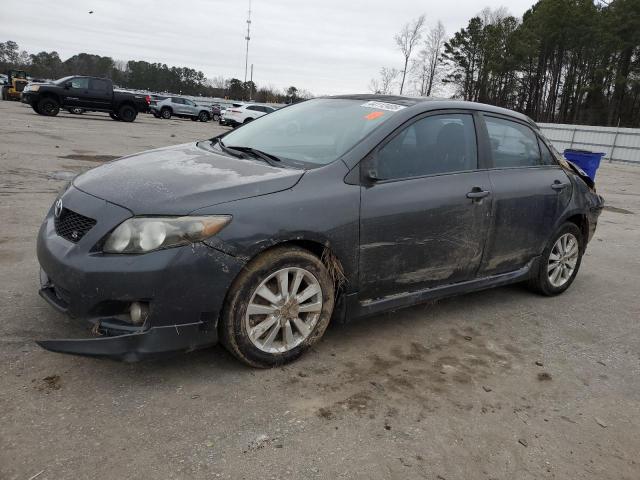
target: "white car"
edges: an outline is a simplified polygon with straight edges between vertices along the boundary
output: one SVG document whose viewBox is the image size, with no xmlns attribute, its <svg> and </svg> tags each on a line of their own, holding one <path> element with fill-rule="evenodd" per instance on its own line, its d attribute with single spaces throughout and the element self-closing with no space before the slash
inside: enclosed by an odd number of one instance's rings
<svg viewBox="0 0 640 480">
<path fill-rule="evenodd" d="M 236 126 L 248 122 L 272 112 L 276 110 L 276 108 L 267 105 L 253 104 L 245 104 L 237 106 L 235 105 L 226 109 L 221 117 L 221 122 L 227 125 Z"/>
</svg>

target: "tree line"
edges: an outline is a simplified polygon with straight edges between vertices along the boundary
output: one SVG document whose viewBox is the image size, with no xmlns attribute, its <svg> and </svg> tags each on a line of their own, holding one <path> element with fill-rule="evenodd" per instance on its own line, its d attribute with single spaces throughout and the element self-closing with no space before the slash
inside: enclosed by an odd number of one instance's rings
<svg viewBox="0 0 640 480">
<path fill-rule="evenodd" d="M 424 15 L 404 25 L 394 39 L 401 56 L 400 68 L 383 67 L 378 78 L 372 79 L 370 89 L 382 93 L 410 93 L 429 96 L 438 94 L 505 107 L 525 113 L 536 121 L 630 127 L 640 127 L 640 0 L 613 0 L 609 2 L 595 2 L 591 0 L 539 0 L 520 18 L 510 15 L 506 9 L 485 9 L 469 20 L 468 25 L 447 38 L 440 21 L 427 31 Z"/>
<path fill-rule="evenodd" d="M 244 82 L 235 78 L 226 79 L 220 76 L 209 79 L 200 71 L 186 67 L 169 66 L 163 63 L 151 63 L 144 61 L 117 61 L 110 57 L 83 53 L 75 55 L 63 61 L 56 51 L 32 54 L 20 49 L 17 43 L 13 41 L 0 42 L 0 72 L 5 73 L 10 69 L 26 70 L 32 78 L 55 79 L 70 75 L 83 75 L 110 78 L 118 87 L 158 92 L 167 92 L 184 95 L 228 98 L 238 100 L 246 100 L 250 98 L 259 102 L 280 103 L 292 103 L 312 96 L 308 91 L 299 89 L 293 86 L 280 90 L 272 86 L 259 87 L 253 82 Z"/>
</svg>

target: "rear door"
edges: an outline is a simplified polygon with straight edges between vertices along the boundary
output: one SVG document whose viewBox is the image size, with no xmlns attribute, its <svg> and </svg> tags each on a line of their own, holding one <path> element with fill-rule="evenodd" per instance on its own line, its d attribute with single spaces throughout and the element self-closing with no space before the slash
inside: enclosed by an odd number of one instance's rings
<svg viewBox="0 0 640 480">
<path fill-rule="evenodd" d="M 541 253 L 551 235 L 560 215 L 571 198 L 571 184 L 567 176 L 541 141 L 532 127 L 515 119 L 491 114 L 483 114 L 483 126 L 489 141 L 491 161 L 490 177 L 493 194 L 492 223 L 479 275 L 485 276 L 508 272 L 523 267 L 533 258 Z"/>
<path fill-rule="evenodd" d="M 89 82 L 89 100 L 93 108 L 104 110 L 108 110 L 111 109 L 113 96 L 112 84 L 109 80 L 92 78 Z"/>
<path fill-rule="evenodd" d="M 361 188 L 361 207 L 359 259 L 360 301 L 366 301 L 464 281 L 474 278 L 481 260 L 490 218 L 491 197 L 489 174 L 482 166 L 482 148 L 478 147 L 474 115 L 465 111 L 451 111 L 421 116 L 397 131 L 374 152 L 377 179 Z M 361 168 L 367 170 L 369 161 L 364 160 Z"/>
</svg>

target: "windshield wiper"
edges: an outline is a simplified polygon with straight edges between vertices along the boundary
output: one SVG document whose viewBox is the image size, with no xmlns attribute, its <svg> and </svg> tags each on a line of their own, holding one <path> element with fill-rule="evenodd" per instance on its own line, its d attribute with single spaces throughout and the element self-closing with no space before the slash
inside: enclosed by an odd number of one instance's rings
<svg viewBox="0 0 640 480">
<path fill-rule="evenodd" d="M 215 138 L 211 140 L 211 144 L 217 143 L 220 147 L 222 151 L 228 154 L 237 158 L 245 158 L 241 151 L 238 150 L 233 148 L 227 147 L 224 143 L 220 138 Z"/>
<path fill-rule="evenodd" d="M 274 162 L 281 162 L 281 160 L 278 156 L 256 149 L 252 147 L 238 146 L 226 147 L 237 151 L 249 153 L 263 160 L 267 163 L 273 166 L 281 166 Z"/>
</svg>

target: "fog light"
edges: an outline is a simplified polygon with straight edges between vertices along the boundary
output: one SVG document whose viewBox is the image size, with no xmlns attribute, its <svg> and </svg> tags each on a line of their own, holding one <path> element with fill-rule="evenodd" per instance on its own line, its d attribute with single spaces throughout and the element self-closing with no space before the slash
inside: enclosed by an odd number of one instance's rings
<svg viewBox="0 0 640 480">
<path fill-rule="evenodd" d="M 145 321 L 148 316 L 148 304 L 144 302 L 133 302 L 130 306 L 129 312 L 131 321 L 135 325 L 141 325 Z"/>
</svg>

